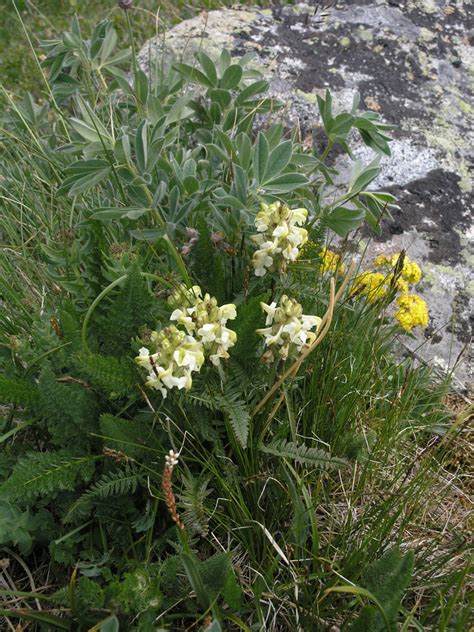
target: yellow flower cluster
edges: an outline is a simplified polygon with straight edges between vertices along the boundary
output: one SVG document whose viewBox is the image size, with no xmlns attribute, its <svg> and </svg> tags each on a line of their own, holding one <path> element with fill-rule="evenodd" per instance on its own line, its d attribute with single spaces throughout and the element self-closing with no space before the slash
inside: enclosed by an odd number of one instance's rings
<svg viewBox="0 0 474 632">
<path fill-rule="evenodd" d="M 426 302 L 418 295 L 409 293 L 409 285 L 419 283 L 422 273 L 418 264 L 405 255 L 402 263 L 400 259 L 401 253 L 389 256 L 381 255 L 374 259 L 373 264 L 374 268 L 384 268 L 385 273 L 376 271 L 359 273 L 355 278 L 351 292 L 352 295 L 361 294 L 365 295 L 368 301 L 373 304 L 387 296 L 390 290 L 394 290 L 400 294 L 396 300 L 398 308 L 394 316 L 404 330 L 409 331 L 417 326 L 425 327 L 428 323 L 428 312 Z"/>
<path fill-rule="evenodd" d="M 404 330 L 409 331 L 417 326 L 426 327 L 428 323 L 428 313 L 426 303 L 421 297 L 415 294 L 404 294 L 397 298 L 399 309 L 395 312 L 394 316 Z"/>
<path fill-rule="evenodd" d="M 407 254 L 404 254 L 403 264 L 400 275 L 402 279 L 409 283 L 414 284 L 418 283 L 420 281 L 422 274 L 420 267 L 416 262 L 411 261 Z M 401 252 L 388 257 L 384 255 L 377 256 L 374 262 L 374 266 L 377 267 L 395 268 L 397 266 Z"/>
<path fill-rule="evenodd" d="M 327 248 L 320 251 L 319 256 L 321 260 L 320 271 L 324 273 L 327 272 L 335 273 L 341 275 L 344 273 L 345 267 L 340 255 L 331 250 Z"/>
<path fill-rule="evenodd" d="M 354 295 L 357 294 L 364 294 L 370 303 L 374 303 L 385 297 L 390 286 L 387 282 L 388 277 L 381 273 L 377 272 L 365 272 L 358 274 L 355 278 L 351 293 Z"/>
</svg>

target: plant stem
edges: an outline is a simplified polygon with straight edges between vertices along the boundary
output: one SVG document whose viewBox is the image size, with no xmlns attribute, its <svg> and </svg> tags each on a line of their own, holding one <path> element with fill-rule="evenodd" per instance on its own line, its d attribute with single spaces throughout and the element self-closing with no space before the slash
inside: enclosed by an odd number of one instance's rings
<svg viewBox="0 0 474 632">
<path fill-rule="evenodd" d="M 328 144 L 323 152 L 319 158 L 320 162 L 324 163 L 334 144 L 334 141 L 330 140 L 329 140 Z"/>
</svg>

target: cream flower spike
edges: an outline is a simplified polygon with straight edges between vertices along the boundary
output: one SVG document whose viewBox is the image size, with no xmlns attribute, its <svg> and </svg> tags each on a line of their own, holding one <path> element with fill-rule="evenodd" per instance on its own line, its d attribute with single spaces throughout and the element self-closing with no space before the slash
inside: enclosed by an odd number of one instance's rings
<svg viewBox="0 0 474 632">
<path fill-rule="evenodd" d="M 301 249 L 308 239 L 307 230 L 298 226 L 307 220 L 308 210 L 303 208 L 291 209 L 279 201 L 269 205 L 263 204 L 255 219 L 256 235 L 252 236 L 252 240 L 257 244 L 258 248 L 254 253 L 252 261 L 256 276 L 262 277 L 271 269 L 275 268 L 281 272 L 285 270 L 288 264 L 297 260 Z"/>
<path fill-rule="evenodd" d="M 310 330 L 319 328 L 322 319 L 314 315 L 306 315 L 302 313 L 302 307 L 298 302 L 283 295 L 278 305 L 274 301 L 269 305 L 261 302 L 261 306 L 266 315 L 266 328 L 259 329 L 255 332 L 264 338 L 265 344 L 271 353 L 264 355 L 265 360 L 269 361 L 273 358 L 280 358 L 285 360 L 290 356 L 296 356 L 302 351 L 304 347 L 309 345 L 316 339 L 316 334 Z"/>
</svg>

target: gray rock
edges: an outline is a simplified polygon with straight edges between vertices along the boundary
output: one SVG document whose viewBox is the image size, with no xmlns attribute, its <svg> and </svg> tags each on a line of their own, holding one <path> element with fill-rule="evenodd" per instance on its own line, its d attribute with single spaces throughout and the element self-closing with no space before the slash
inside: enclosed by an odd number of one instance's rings
<svg viewBox="0 0 474 632">
<path fill-rule="evenodd" d="M 299 126 L 303 137 L 311 132 L 317 149 L 322 149 L 323 135 L 315 97 L 329 87 L 340 109 L 350 106 L 354 93 L 359 91 L 364 107 L 378 111 L 386 122 L 396 125 L 391 157 L 382 159 L 383 170 L 373 186 L 396 194 L 400 208 L 384 224 L 382 233 L 370 247 L 371 254 L 396 252 L 405 247 L 410 256 L 421 263 L 425 275 L 419 291 L 428 302 L 431 318 L 430 327 L 414 341 L 405 342 L 421 359 L 445 370 L 456 365 L 455 374 L 468 390 L 472 390 L 472 330 L 474 299 L 473 167 L 474 163 L 474 8 L 471 0 L 449 5 L 442 0 L 401 0 L 395 4 L 392 0 L 348 0 L 335 6 L 323 24 L 313 5 L 300 4 L 269 9 L 224 9 L 201 14 L 170 29 L 164 38 L 149 40 L 140 53 L 140 66 L 149 70 L 163 59 L 168 63 L 174 59 L 194 63 L 194 53 L 201 48 L 215 58 L 225 47 L 236 57 L 251 52 L 255 54 L 254 63 L 270 82 L 271 93 L 287 105 L 279 115 L 288 127 Z M 341 182 L 346 181 L 352 162 L 335 149 L 328 157 L 341 172 Z M 354 153 L 366 163 L 373 158 L 373 152 L 355 139 Z"/>
</svg>

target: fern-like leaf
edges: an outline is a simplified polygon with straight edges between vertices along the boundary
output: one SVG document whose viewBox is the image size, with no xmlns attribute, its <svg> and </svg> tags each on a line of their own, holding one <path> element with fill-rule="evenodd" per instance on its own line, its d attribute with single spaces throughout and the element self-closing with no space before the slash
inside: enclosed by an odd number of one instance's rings
<svg viewBox="0 0 474 632">
<path fill-rule="evenodd" d="M 0 497 L 10 500 L 23 501 L 30 501 L 41 497 L 50 496 L 62 491 L 71 491 L 75 489 L 78 480 L 88 480 L 92 475 L 95 461 L 97 457 L 92 456 L 76 457 L 65 451 L 53 452 L 36 452 L 28 453 L 17 462 L 10 477 L 0 488 Z"/>
<path fill-rule="evenodd" d="M 137 473 L 128 463 L 123 469 L 119 469 L 102 475 L 102 477 L 83 494 L 79 498 L 70 508 L 64 519 L 64 523 L 69 523 L 80 517 L 88 515 L 94 502 L 101 501 L 110 497 L 134 493 L 139 483 L 139 477 Z"/>
<path fill-rule="evenodd" d="M 204 537 L 208 534 L 208 524 L 209 520 L 208 513 L 205 506 L 205 500 L 212 490 L 208 489 L 209 479 L 200 480 L 190 476 L 183 479 L 184 485 L 184 489 L 182 493 L 178 495 L 180 505 L 183 509 L 181 515 L 186 528 Z"/>
<path fill-rule="evenodd" d="M 266 292 L 252 298 L 238 307 L 237 319 L 232 324 L 232 328 L 237 332 L 237 342 L 232 352 L 232 357 L 237 359 L 245 366 L 251 364 L 254 359 L 257 348 L 261 340 L 255 332 L 261 322 L 262 326 L 264 321 L 261 302 L 266 302 L 269 298 L 270 293 Z"/>
<path fill-rule="evenodd" d="M 95 395 L 91 390 L 77 384 L 60 382 L 48 364 L 46 364 L 41 372 L 39 382 L 40 401 L 38 408 L 46 422 L 48 429 L 52 436 L 54 443 L 59 446 L 69 445 L 74 449 L 79 449 L 89 443 L 89 433 L 97 431 L 97 404 Z"/>
<path fill-rule="evenodd" d="M 216 297 L 219 302 L 223 302 L 225 293 L 224 288 L 225 282 L 222 261 L 222 257 L 217 256 L 211 241 L 207 219 L 201 215 L 198 219 L 196 227 L 199 233 L 199 238 L 191 253 L 192 265 L 199 282 L 203 289 Z"/>
<path fill-rule="evenodd" d="M 340 458 L 331 456 L 327 451 L 317 448 L 313 448 L 291 442 L 285 440 L 281 440 L 267 446 L 260 445 L 260 451 L 280 457 L 289 459 L 328 471 L 347 467 L 347 461 Z"/>
<path fill-rule="evenodd" d="M 112 398 L 120 397 L 126 394 L 132 390 L 136 379 L 136 372 L 135 367 L 129 359 L 123 358 L 109 357 L 97 354 L 85 353 L 75 357 L 75 363 L 82 375 L 90 381 L 90 383 Z"/>
<path fill-rule="evenodd" d="M 120 356 L 130 351 L 130 340 L 137 335 L 140 327 L 148 323 L 151 319 L 151 311 L 154 304 L 146 282 L 137 267 L 133 267 L 128 274 L 128 278 L 106 308 L 100 320 L 100 326 L 104 342 L 104 350 L 107 355 Z"/>
<path fill-rule="evenodd" d="M 165 451 L 160 444 L 156 437 L 156 428 L 154 432 L 151 426 L 141 421 L 123 419 L 109 414 L 103 414 L 100 418 L 100 433 L 106 447 L 115 449 L 120 451 L 132 458 L 139 458 L 152 451 L 161 452 Z"/>
<path fill-rule="evenodd" d="M 226 393 L 223 395 L 217 395 L 213 398 L 216 406 L 221 409 L 230 422 L 233 431 L 238 441 L 243 448 L 247 447 L 250 422 L 250 415 L 245 401 L 232 399 Z"/>
<path fill-rule="evenodd" d="M 8 378 L 4 375 L 0 375 L 0 402 L 6 404 L 13 404 L 23 406 L 27 406 L 35 404 L 38 399 L 38 390 L 35 384 L 19 378 Z"/>
<path fill-rule="evenodd" d="M 389 621 L 391 632 L 396 632 L 400 605 L 404 593 L 410 583 L 413 574 L 414 556 L 413 551 L 409 551 L 403 556 L 396 547 L 388 551 L 379 559 L 369 565 L 363 574 L 362 583 L 378 600 L 382 606 Z M 381 614 L 373 605 L 367 605 L 362 610 L 358 618 L 350 628 L 350 632 L 383 632 L 388 629 Z"/>
</svg>

